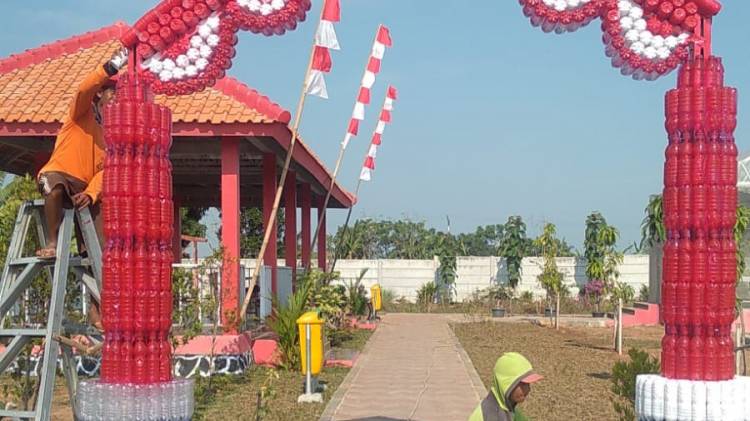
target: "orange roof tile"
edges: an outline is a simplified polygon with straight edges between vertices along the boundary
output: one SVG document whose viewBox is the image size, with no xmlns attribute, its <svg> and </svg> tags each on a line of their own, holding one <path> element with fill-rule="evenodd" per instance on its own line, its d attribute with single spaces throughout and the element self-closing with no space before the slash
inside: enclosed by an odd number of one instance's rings
<svg viewBox="0 0 750 421">
<path fill-rule="evenodd" d="M 0 121 L 8 123 L 59 123 L 64 116 L 78 84 L 97 65 L 105 62 L 119 46 L 118 37 L 129 28 L 125 23 L 117 23 L 108 27 L 43 46 L 0 60 Z M 225 77 L 213 87 L 192 95 L 177 97 L 157 96 L 156 101 L 173 109 L 174 122 L 197 122 L 215 124 L 244 123 L 288 123 L 291 115 L 269 99 L 231 77 Z"/>
<path fill-rule="evenodd" d="M 118 22 L 111 26 L 38 47 L 0 60 L 0 130 L 4 124 L 37 125 L 42 132 L 53 130 L 48 125 L 56 125 L 61 123 L 78 84 L 96 66 L 105 62 L 118 47 L 120 36 L 130 28 L 124 23 Z M 255 90 L 231 77 L 225 77 L 205 91 L 186 96 L 174 97 L 157 96 L 155 101 L 172 108 L 174 123 L 190 123 L 207 124 L 214 128 L 224 125 L 251 123 L 265 127 L 260 132 L 273 133 L 274 138 L 285 149 L 292 135 L 291 131 L 287 126 L 291 117 L 290 113 Z M 300 138 L 294 154 L 295 161 L 310 171 L 324 189 L 330 185 L 331 173 L 309 147 Z M 352 206 L 356 198 L 337 183 L 332 195 L 346 207 Z M 22 127 L 18 130 L 24 131 L 28 127 Z"/>
</svg>

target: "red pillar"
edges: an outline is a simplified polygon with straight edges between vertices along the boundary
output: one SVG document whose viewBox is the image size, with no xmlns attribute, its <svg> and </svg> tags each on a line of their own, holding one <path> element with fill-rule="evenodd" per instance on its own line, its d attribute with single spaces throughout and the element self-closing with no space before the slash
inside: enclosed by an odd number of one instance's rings
<svg viewBox="0 0 750 421">
<path fill-rule="evenodd" d="M 310 184 L 304 182 L 301 186 L 300 196 L 301 202 L 301 254 L 302 266 L 308 269 L 311 265 L 311 201 L 312 197 Z"/>
<path fill-rule="evenodd" d="M 271 215 L 277 187 L 276 164 L 276 156 L 272 153 L 266 153 L 263 157 L 263 209 L 264 231 L 270 223 L 272 227 L 271 236 L 264 257 L 264 264 L 271 268 L 272 278 L 272 292 L 275 296 L 277 292 L 277 227 L 276 221 L 269 221 Z"/>
<path fill-rule="evenodd" d="M 179 202 L 177 198 L 173 199 L 174 213 L 173 234 L 172 245 L 175 263 L 181 263 L 182 259 L 182 245 L 181 236 L 182 230 L 180 209 L 181 209 Z"/>
<path fill-rule="evenodd" d="M 222 323 L 228 332 L 236 333 L 236 327 L 231 325 L 237 318 L 239 309 L 240 225 L 240 172 L 239 139 L 235 138 L 222 138 L 221 143 L 221 155 L 222 163 L 221 184 L 222 244 L 224 248 L 224 259 L 222 273 L 221 304 Z"/>
<path fill-rule="evenodd" d="M 284 189 L 285 201 L 285 254 L 286 266 L 292 268 L 293 282 L 296 278 L 297 258 L 297 227 L 296 218 L 297 220 L 296 203 L 296 174 L 289 170 L 286 180 Z"/>
<path fill-rule="evenodd" d="M 318 258 L 318 267 L 325 271 L 326 269 L 326 254 L 327 240 L 326 219 L 325 214 L 326 210 L 323 206 L 324 199 L 323 201 L 322 197 L 318 202 L 318 219 L 320 219 L 320 214 L 324 215 L 321 221 L 321 225 L 318 234 L 317 244 Z"/>
</svg>

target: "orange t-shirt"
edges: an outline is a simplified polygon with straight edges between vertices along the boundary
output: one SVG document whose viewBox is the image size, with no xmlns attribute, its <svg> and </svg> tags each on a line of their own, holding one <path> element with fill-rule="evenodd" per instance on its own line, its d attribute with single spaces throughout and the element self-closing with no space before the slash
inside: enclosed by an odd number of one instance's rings
<svg viewBox="0 0 750 421">
<path fill-rule="evenodd" d="M 93 104 L 93 100 L 95 96 L 110 78 L 102 66 L 98 66 L 80 85 L 72 102 L 69 112 L 57 137 L 51 158 L 38 174 L 54 171 L 64 173 L 80 180 L 87 184 L 85 192 L 91 197 L 93 202 L 98 201 L 102 189 L 104 156 L 105 156 L 103 133 L 102 127 L 96 120 Z"/>
</svg>

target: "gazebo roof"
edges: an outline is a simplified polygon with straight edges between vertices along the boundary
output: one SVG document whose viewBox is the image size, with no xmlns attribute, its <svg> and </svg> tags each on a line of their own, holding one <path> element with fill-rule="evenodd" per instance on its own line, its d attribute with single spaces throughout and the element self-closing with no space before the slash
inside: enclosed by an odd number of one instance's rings
<svg viewBox="0 0 750 421">
<path fill-rule="evenodd" d="M 174 166 L 175 192 L 184 196 L 183 200 L 195 205 L 217 205 L 220 197 L 220 138 L 233 137 L 244 139 L 240 146 L 243 205 L 257 204 L 260 196 L 257 186 L 262 185 L 262 175 L 259 171 L 263 153 L 273 153 L 282 158 L 291 140 L 291 131 L 288 127 L 290 113 L 266 97 L 231 77 L 226 77 L 202 92 L 180 97 L 157 96 L 155 101 L 170 107 L 173 112 L 175 141 L 171 156 Z M 106 61 L 119 46 L 118 38 L 130 27 L 119 21 L 111 26 L 29 50 L 0 60 L 0 170 L 21 174 L 32 173 L 47 159 L 77 85 L 96 66 Z M 296 171 L 298 182 L 309 182 L 317 195 L 324 194 L 331 181 L 331 174 L 313 152 L 300 140 L 294 154 L 292 169 Z M 337 185 L 333 193 L 331 207 L 351 207 L 354 197 Z"/>
</svg>

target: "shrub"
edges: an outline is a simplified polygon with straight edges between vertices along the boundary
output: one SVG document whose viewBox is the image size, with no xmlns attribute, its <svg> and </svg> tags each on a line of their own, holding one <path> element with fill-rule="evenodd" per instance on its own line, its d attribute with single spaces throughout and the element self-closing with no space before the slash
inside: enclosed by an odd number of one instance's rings
<svg viewBox="0 0 750 421">
<path fill-rule="evenodd" d="M 635 411 L 634 407 L 635 399 L 635 392 L 636 377 L 641 374 L 652 374 L 660 372 L 660 363 L 658 359 L 650 356 L 647 352 L 635 348 L 631 348 L 628 353 L 630 361 L 620 361 L 614 364 L 611 377 L 612 387 L 611 389 L 615 396 L 612 400 L 615 411 L 619 416 L 620 421 L 631 421 L 635 419 Z"/>
<path fill-rule="evenodd" d="M 299 367 L 300 360 L 300 356 L 298 344 L 298 336 L 297 319 L 305 313 L 312 287 L 312 282 L 306 277 L 302 277 L 296 292 L 292 293 L 289 297 L 287 305 L 283 306 L 274 298 L 273 308 L 272 313 L 267 322 L 269 327 L 278 337 L 278 343 L 282 366 L 287 369 L 295 369 Z"/>
<path fill-rule="evenodd" d="M 642 285 L 639 291 L 639 300 L 643 302 L 647 302 L 649 299 L 650 292 L 649 290 L 649 286 L 647 285 Z"/>
<path fill-rule="evenodd" d="M 417 292 L 417 303 L 423 306 L 426 306 L 428 311 L 430 310 L 431 306 L 435 301 L 438 289 L 434 282 L 428 282 L 423 284 Z"/>
<path fill-rule="evenodd" d="M 601 304 L 605 289 L 605 283 L 601 280 L 592 280 L 587 282 L 582 292 L 584 296 L 590 303 L 594 304 L 597 312 L 601 311 Z"/>
<path fill-rule="evenodd" d="M 382 300 L 382 305 L 383 309 L 388 310 L 388 309 L 393 307 L 394 303 L 396 302 L 396 298 L 395 294 L 393 290 L 387 289 L 383 289 L 381 290 Z"/>
</svg>

